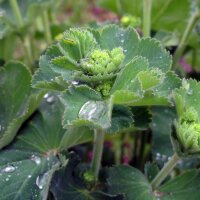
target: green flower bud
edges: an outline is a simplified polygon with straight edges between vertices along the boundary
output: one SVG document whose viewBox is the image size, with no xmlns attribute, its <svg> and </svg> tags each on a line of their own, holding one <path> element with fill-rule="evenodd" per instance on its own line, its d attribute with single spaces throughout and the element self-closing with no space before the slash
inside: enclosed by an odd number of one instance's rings
<svg viewBox="0 0 200 200">
<path fill-rule="evenodd" d="M 91 53 L 89 55 L 85 60 L 84 58 L 81 62 L 81 66 L 86 73 L 86 74 L 88 73 L 90 75 L 95 75 L 102 74 L 100 75 L 112 73 L 116 72 L 119 68 L 119 66 L 123 61 L 125 56 L 124 56 L 122 48 L 116 48 L 111 51 L 111 52 L 107 50 L 98 50 L 100 49 L 95 50 Z"/>
<path fill-rule="evenodd" d="M 112 81 L 109 81 L 105 83 L 97 86 L 96 89 L 99 93 L 100 91 L 102 95 L 105 96 L 105 97 L 110 95 L 110 91 L 112 86 Z"/>
<path fill-rule="evenodd" d="M 124 15 L 120 20 L 121 24 L 125 27 L 131 26 L 134 27 L 139 27 L 141 24 L 141 19 L 138 17 L 130 15 Z"/>
<path fill-rule="evenodd" d="M 194 109 L 195 108 L 191 107 L 183 113 L 179 121 L 175 123 L 177 132 L 177 136 L 181 144 L 181 145 L 187 152 L 192 153 L 200 151 L 200 124 L 198 114 Z"/>
</svg>

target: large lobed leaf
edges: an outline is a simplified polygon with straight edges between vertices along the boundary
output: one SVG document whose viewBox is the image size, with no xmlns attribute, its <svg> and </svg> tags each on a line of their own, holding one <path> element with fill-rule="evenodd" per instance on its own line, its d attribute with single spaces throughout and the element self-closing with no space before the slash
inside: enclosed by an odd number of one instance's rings
<svg viewBox="0 0 200 200">
<path fill-rule="evenodd" d="M 200 174 L 199 170 L 192 170 L 184 173 L 165 183 L 157 189 L 153 191 L 150 184 L 144 175 L 138 170 L 132 167 L 128 166 L 117 166 L 107 170 L 108 175 L 107 184 L 107 188 L 110 194 L 124 194 L 127 200 L 157 200 L 187 200 L 190 198 L 194 200 L 198 200 L 200 197 L 199 186 L 200 188 L 200 182 L 199 178 Z"/>
<path fill-rule="evenodd" d="M 67 162 L 66 158 L 58 160 L 58 155 L 64 150 L 81 143 L 89 141 L 93 138 L 90 130 L 82 127 L 81 129 L 77 128 L 69 131 L 62 128 L 61 122 L 63 110 L 63 106 L 55 96 L 49 95 L 41 105 L 39 110 L 34 115 L 31 120 L 26 123 L 20 131 L 15 141 L 5 149 L 0 152 L 0 184 L 1 190 L 0 199 L 4 200 L 17 199 L 15 200 L 27 199 L 44 200 L 48 197 L 50 183 L 55 170 L 58 170 L 61 165 Z"/>
<path fill-rule="evenodd" d="M 12 141 L 21 125 L 33 112 L 36 109 L 43 94 L 40 92 L 33 90 L 30 85 L 31 83 L 31 75 L 27 69 L 23 64 L 15 62 L 10 62 L 3 67 L 0 71 L 0 97 L 1 95 L 0 104 L 0 148 L 4 147 Z"/>
</svg>

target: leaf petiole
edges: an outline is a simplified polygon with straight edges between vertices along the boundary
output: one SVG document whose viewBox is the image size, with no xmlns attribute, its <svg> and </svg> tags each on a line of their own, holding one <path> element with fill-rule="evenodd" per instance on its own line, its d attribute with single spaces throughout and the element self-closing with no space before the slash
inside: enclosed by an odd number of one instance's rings
<svg viewBox="0 0 200 200">
<path fill-rule="evenodd" d="M 98 180 L 98 177 L 101 164 L 101 160 L 103 151 L 104 138 L 105 132 L 103 129 L 95 129 L 94 138 L 93 156 L 93 157 L 91 165 L 91 168 L 94 174 L 96 180 Z"/>
<path fill-rule="evenodd" d="M 171 158 L 164 166 L 162 169 L 153 180 L 151 183 L 152 188 L 155 189 L 162 183 L 172 170 L 176 165 L 178 161 L 180 161 L 181 158 L 175 153 L 174 154 Z"/>
</svg>

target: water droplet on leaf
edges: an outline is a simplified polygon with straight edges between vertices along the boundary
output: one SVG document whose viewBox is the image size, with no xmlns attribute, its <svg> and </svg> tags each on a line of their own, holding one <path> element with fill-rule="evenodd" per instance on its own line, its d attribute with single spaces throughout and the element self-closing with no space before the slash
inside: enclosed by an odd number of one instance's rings
<svg viewBox="0 0 200 200">
<path fill-rule="evenodd" d="M 73 86 L 74 85 L 78 85 L 79 83 L 76 81 L 72 81 Z"/>
<path fill-rule="evenodd" d="M 1 172 L 4 172 L 9 173 L 14 172 L 16 168 L 14 166 L 10 165 L 8 165 L 8 166 L 1 170 Z"/>
<path fill-rule="evenodd" d="M 81 108 L 79 112 L 79 117 L 80 119 L 93 120 L 99 120 L 99 118 L 101 118 L 105 113 L 106 112 L 105 107 L 105 103 L 101 101 L 89 101 L 85 103 Z"/>
<path fill-rule="evenodd" d="M 54 96 L 50 96 L 45 100 L 49 103 L 53 103 L 54 101 Z"/>
<path fill-rule="evenodd" d="M 41 162 L 41 161 L 40 157 L 33 155 L 31 157 L 32 162 L 33 160 L 38 166 Z"/>
<path fill-rule="evenodd" d="M 36 179 L 36 185 L 37 185 L 39 189 L 43 189 L 44 186 L 47 182 L 48 176 L 48 172 L 47 171 L 44 175 L 40 176 L 39 175 Z"/>
<path fill-rule="evenodd" d="M 50 96 L 49 95 L 47 92 L 44 96 L 45 100 L 46 99 Z"/>
<path fill-rule="evenodd" d="M 187 92 L 188 95 L 192 95 L 193 94 L 193 90 L 191 89 L 190 88 Z"/>
</svg>

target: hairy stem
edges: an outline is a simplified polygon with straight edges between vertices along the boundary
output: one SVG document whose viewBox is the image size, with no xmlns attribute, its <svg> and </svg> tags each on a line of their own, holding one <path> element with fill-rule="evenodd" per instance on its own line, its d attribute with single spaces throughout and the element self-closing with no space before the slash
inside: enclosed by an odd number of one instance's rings
<svg viewBox="0 0 200 200">
<path fill-rule="evenodd" d="M 20 26 L 18 27 L 22 27 L 23 25 L 23 20 L 20 9 L 19 10 L 19 6 L 17 0 L 11 0 L 9 1 L 12 9 L 16 17 L 18 25 Z"/>
<path fill-rule="evenodd" d="M 192 14 L 189 20 L 185 30 L 178 46 L 174 55 L 173 62 L 173 68 L 175 71 L 178 62 L 180 58 L 181 57 L 183 52 L 185 49 L 187 41 L 191 32 L 197 21 L 200 17 L 200 13 L 198 9 L 196 9 L 196 11 L 192 13 Z"/>
<path fill-rule="evenodd" d="M 153 189 L 155 189 L 162 183 L 172 170 L 180 159 L 176 153 L 175 153 L 171 158 L 164 166 L 162 169 L 153 180 L 151 184 Z"/>
<path fill-rule="evenodd" d="M 101 160 L 103 151 L 104 137 L 105 133 L 103 129 L 96 129 L 94 135 L 95 133 L 94 137 L 94 141 L 93 154 L 92 165 L 91 167 L 93 172 L 95 176 L 95 179 L 98 180 L 98 177 L 101 164 Z"/>
<path fill-rule="evenodd" d="M 144 37 L 148 37 L 150 36 L 151 26 L 151 14 L 152 0 L 143 0 L 143 35 Z"/>
<path fill-rule="evenodd" d="M 48 44 L 50 44 L 52 41 L 52 37 L 50 28 L 49 19 L 48 12 L 47 10 L 43 11 L 42 16 L 42 17 L 44 28 L 45 37 Z"/>
</svg>

